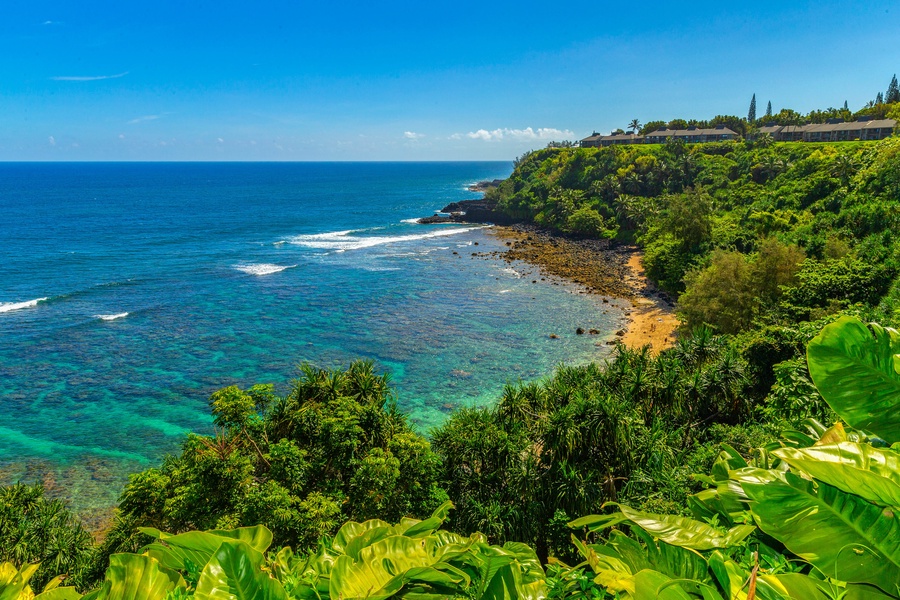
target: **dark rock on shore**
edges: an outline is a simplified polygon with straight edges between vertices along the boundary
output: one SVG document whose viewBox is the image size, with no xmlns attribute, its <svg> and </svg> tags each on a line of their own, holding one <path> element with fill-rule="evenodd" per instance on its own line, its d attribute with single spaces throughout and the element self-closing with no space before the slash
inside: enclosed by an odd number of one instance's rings
<svg viewBox="0 0 900 600">
<path fill-rule="evenodd" d="M 451 219 L 456 222 L 473 223 L 490 223 L 502 225 L 509 225 L 519 221 L 497 210 L 495 202 L 484 199 L 476 199 L 457 202 L 452 203 L 443 208 L 441 212 L 448 213 L 451 215 Z"/>
<path fill-rule="evenodd" d="M 480 181 L 469 186 L 468 189 L 469 191 L 478 192 L 484 192 L 491 188 L 497 187 L 504 181 L 501 179 L 495 179 L 491 181 L 486 180 Z"/>
<path fill-rule="evenodd" d="M 627 282 L 629 248 L 615 245 L 605 239 L 587 239 L 571 237 L 548 231 L 531 224 L 518 224 L 508 228 L 499 228 L 493 231 L 503 241 L 508 242 L 506 251 L 496 253 L 509 262 L 520 261 L 539 266 L 543 275 L 552 275 L 580 284 L 589 292 L 620 298 L 631 298 L 634 292 Z"/>
<path fill-rule="evenodd" d="M 474 199 L 451 203 L 439 211 L 446 214 L 435 215 L 418 219 L 419 224 L 468 223 L 488 223 L 500 225 L 512 225 L 520 221 L 512 218 L 496 209 L 496 203 L 485 199 Z"/>
<path fill-rule="evenodd" d="M 418 224 L 435 224 L 448 223 L 455 222 L 451 216 L 437 215 L 431 216 L 418 219 Z"/>
</svg>

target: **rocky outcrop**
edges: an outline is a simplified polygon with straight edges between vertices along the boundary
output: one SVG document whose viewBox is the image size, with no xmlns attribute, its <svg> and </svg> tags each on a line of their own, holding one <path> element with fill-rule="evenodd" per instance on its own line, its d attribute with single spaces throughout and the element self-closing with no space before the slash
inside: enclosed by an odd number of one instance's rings
<svg viewBox="0 0 900 600">
<path fill-rule="evenodd" d="M 509 225 L 520 222 L 496 209 L 496 203 L 485 199 L 475 199 L 451 203 L 443 208 L 440 212 L 444 214 L 421 218 L 417 222 L 421 224 L 460 223 L 488 223 L 500 225 Z"/>
<path fill-rule="evenodd" d="M 504 181 L 501 179 L 495 179 L 491 181 L 489 180 L 484 180 L 470 185 L 468 188 L 469 191 L 478 192 L 484 192 L 491 188 L 497 187 Z"/>
<path fill-rule="evenodd" d="M 491 223 L 501 225 L 509 225 L 519 221 L 512 218 L 498 210 L 497 211 L 496 202 L 484 199 L 476 199 L 451 203 L 442 209 L 442 212 L 451 214 L 451 218 L 457 222 L 474 223 Z"/>
</svg>

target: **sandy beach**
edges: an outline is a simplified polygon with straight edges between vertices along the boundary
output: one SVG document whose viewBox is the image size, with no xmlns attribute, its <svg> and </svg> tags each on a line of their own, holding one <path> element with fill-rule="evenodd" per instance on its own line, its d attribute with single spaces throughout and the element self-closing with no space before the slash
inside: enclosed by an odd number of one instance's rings
<svg viewBox="0 0 900 600">
<path fill-rule="evenodd" d="M 635 246 L 613 246 L 606 240 L 580 240 L 557 235 L 532 226 L 518 225 L 492 228 L 493 233 L 506 243 L 508 250 L 497 254 L 509 262 L 523 261 L 536 266 L 543 274 L 568 280 L 582 287 L 585 292 L 607 297 L 615 304 L 631 303 L 624 313 L 628 321 L 628 326 L 609 341 L 617 340 L 631 348 L 638 348 L 649 345 L 652 352 L 656 353 L 673 345 L 676 339 L 676 330 L 680 324 L 675 314 L 673 301 L 665 294 L 659 291 L 645 275 L 642 263 L 643 253 Z"/>
</svg>

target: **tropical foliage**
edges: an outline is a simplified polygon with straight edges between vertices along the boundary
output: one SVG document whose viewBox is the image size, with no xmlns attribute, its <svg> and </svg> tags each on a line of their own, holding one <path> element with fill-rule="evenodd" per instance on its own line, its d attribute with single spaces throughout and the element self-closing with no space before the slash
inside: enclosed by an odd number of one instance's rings
<svg viewBox="0 0 900 600">
<path fill-rule="evenodd" d="M 810 419 L 806 434 L 795 430 L 745 456 L 725 444 L 707 475 L 696 477 L 706 488 L 685 499 L 690 515 L 669 515 L 633 509 L 626 504 L 607 503 L 603 513 L 579 518 L 567 524 L 573 529 L 571 562 L 554 556 L 543 563 L 529 546 L 516 541 L 494 546 L 480 532 L 464 536 L 441 529 L 453 504 L 444 503 L 426 520 L 403 518 L 396 525 L 378 519 L 346 522 L 333 537 L 325 536 L 309 551 L 272 547 L 273 533 L 263 526 L 172 534 L 149 528 L 140 529 L 149 543 L 134 553 L 112 554 L 102 584 L 82 598 L 145 600 L 180 598 L 342 598 L 482 598 L 486 599 L 589 598 L 706 600 L 751 599 L 900 599 L 900 530 L 895 512 L 900 505 L 900 431 L 895 422 L 900 402 L 900 332 L 845 316 L 826 326 L 808 345 L 809 371 L 820 395 L 842 419 L 829 429 Z M 82 595 L 54 579 L 36 596 L 28 583 L 39 565 L 0 564 L 0 599 L 78 600 Z"/>
<path fill-rule="evenodd" d="M 672 294 L 680 295 L 679 308 L 689 329 L 704 323 L 723 333 L 735 333 L 769 325 L 786 325 L 831 315 L 858 304 L 874 308 L 887 297 L 891 300 L 879 317 L 890 320 L 897 309 L 900 245 L 892 234 L 900 225 L 900 137 L 877 142 L 852 142 L 837 144 L 745 142 L 728 142 L 688 145 L 678 142 L 656 145 L 535 151 L 522 159 L 509 179 L 486 194 L 506 214 L 569 234 L 612 237 L 643 246 L 647 274 Z"/>
<path fill-rule="evenodd" d="M 408 515 L 427 515 L 448 498 L 437 484 L 438 460 L 427 440 L 412 431 L 404 416 L 397 411 L 385 376 L 374 375 L 371 363 L 357 361 L 346 370 L 327 371 L 304 365 L 287 396 L 276 396 L 270 386 L 254 386 L 246 391 L 233 386 L 218 391 L 209 399 L 216 427 L 221 427 L 214 436 L 189 435 L 179 456 L 166 457 L 161 466 L 133 475 L 122 495 L 116 523 L 108 536 L 92 576 L 99 577 L 107 554 L 124 550 L 135 551 L 143 541 L 136 527 L 151 527 L 176 532 L 194 529 L 230 529 L 246 523 L 264 524 L 275 533 L 274 543 L 308 548 L 349 518 L 383 517 L 395 520 Z"/>
</svg>

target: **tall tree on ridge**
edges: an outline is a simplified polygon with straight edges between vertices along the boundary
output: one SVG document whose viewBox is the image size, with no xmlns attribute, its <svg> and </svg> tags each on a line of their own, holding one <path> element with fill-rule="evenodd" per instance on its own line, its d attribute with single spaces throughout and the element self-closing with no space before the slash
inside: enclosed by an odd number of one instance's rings
<svg viewBox="0 0 900 600">
<path fill-rule="evenodd" d="M 754 123 L 756 120 L 756 98 L 754 93 L 752 97 L 749 109 L 748 115 L 748 119 L 747 119 L 749 123 Z"/>
<path fill-rule="evenodd" d="M 772 106 L 771 101 L 768 101 L 765 116 L 767 117 L 771 117 L 772 115 Z"/>
<path fill-rule="evenodd" d="M 843 110 L 849 110 L 848 103 L 848 102 L 846 99 L 843 106 Z"/>
<path fill-rule="evenodd" d="M 900 87 L 898 87 L 898 81 L 895 73 L 892 79 L 887 90 L 884 100 L 888 103 L 900 102 Z"/>
<path fill-rule="evenodd" d="M 878 91 L 878 93 L 875 100 L 875 105 L 880 105 L 884 103 L 884 98 L 882 93 Z"/>
<path fill-rule="evenodd" d="M 636 119 L 632 119 L 628 126 L 628 129 L 633 133 L 637 133 L 640 129 L 641 125 L 638 119 L 634 118 Z"/>
</svg>

